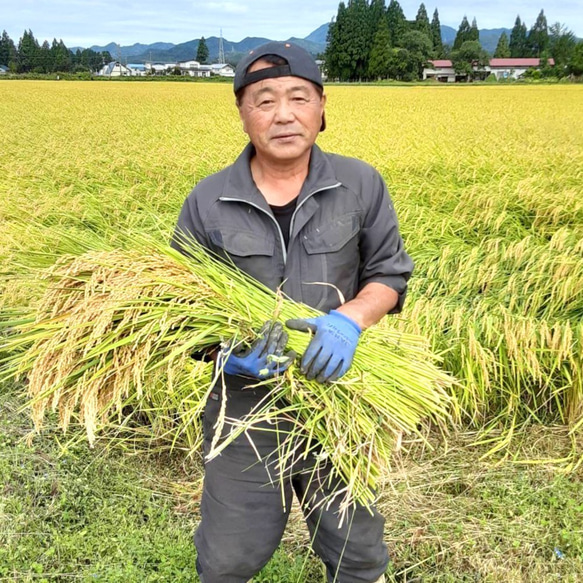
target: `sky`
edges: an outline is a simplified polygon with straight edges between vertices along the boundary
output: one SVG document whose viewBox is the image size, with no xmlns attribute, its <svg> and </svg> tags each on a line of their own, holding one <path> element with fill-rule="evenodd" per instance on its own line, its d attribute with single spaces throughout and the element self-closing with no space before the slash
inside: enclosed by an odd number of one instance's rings
<svg viewBox="0 0 583 583">
<path fill-rule="evenodd" d="M 167 42 L 177 44 L 202 37 L 219 36 L 221 30 L 225 40 L 237 42 L 248 36 L 264 37 L 275 40 L 285 40 L 293 36 L 303 38 L 336 15 L 339 0 L 297 0 L 293 1 L 253 0 L 214 1 L 160 0 L 121 1 L 116 0 L 0 0 L 0 31 L 5 30 L 16 43 L 24 31 L 30 29 L 39 41 L 61 39 L 69 47 L 103 46 L 113 41 L 123 46 L 139 43 Z M 543 8 L 549 25 L 556 22 L 563 23 L 579 37 L 583 39 L 583 0 L 541 0 L 536 3 L 531 0 L 469 0 L 462 2 L 439 0 L 439 4 L 432 2 L 424 2 L 430 19 L 437 6 L 441 24 L 457 29 L 464 15 L 471 21 L 475 16 L 480 29 L 512 27 L 518 13 L 528 28 L 532 25 Z M 421 0 L 401 0 L 401 5 L 407 19 L 414 19 Z"/>
</svg>

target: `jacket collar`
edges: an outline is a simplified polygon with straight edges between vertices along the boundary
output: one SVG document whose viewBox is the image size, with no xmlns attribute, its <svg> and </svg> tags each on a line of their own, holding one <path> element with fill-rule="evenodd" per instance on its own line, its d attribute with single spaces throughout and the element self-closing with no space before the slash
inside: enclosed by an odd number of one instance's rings
<svg viewBox="0 0 583 583">
<path fill-rule="evenodd" d="M 231 167 L 223 192 L 222 197 L 241 200 L 261 206 L 267 209 L 268 205 L 264 197 L 258 189 L 252 177 L 250 163 L 255 151 L 254 146 L 249 142 Z M 300 192 L 298 203 L 315 191 L 333 187 L 340 182 L 336 177 L 333 167 L 326 155 L 318 146 L 314 144 L 311 151 L 308 174 Z"/>
</svg>

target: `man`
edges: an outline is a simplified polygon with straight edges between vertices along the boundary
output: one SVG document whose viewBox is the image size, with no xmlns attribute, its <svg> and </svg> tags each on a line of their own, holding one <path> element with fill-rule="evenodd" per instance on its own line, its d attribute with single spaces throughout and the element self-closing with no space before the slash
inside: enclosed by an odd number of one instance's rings
<svg viewBox="0 0 583 583">
<path fill-rule="evenodd" d="M 384 315 L 401 311 L 413 265 L 403 248 L 393 207 L 382 179 L 374 169 L 360 161 L 322 152 L 315 144 L 318 133 L 324 130 L 326 97 L 317 64 L 306 51 L 290 43 L 270 42 L 244 56 L 237 68 L 233 85 L 239 114 L 250 142 L 234 164 L 198 183 L 181 210 L 173 245 L 181 249 L 181 237 L 187 235 L 270 287 L 326 313 L 312 320 L 288 320 L 287 327 L 314 333 L 299 368 L 309 378 L 328 383 L 341 377 L 349 369 L 361 331 L 378 322 Z M 311 535 L 313 548 L 326 565 L 328 580 L 340 583 L 370 583 L 383 580 L 388 558 L 383 539 L 383 517 L 358 506 L 341 525 L 337 506 L 320 504 L 333 487 L 311 479 L 309 459 L 298 463 L 291 475 L 274 480 L 270 467 L 279 431 L 258 431 L 252 445 L 243 435 L 205 466 L 205 480 L 201 504 L 201 522 L 194 538 L 198 554 L 197 567 L 202 583 L 244 583 L 261 570 L 278 546 L 288 517 L 293 490 L 299 498 Z M 228 418 L 242 418 L 265 396 L 265 389 L 255 386 L 258 379 L 281 373 L 289 362 L 278 369 L 270 355 L 283 357 L 287 336 L 280 325 L 266 325 L 260 340 L 244 353 L 226 350 L 219 355 L 228 394 L 226 405 Z M 212 392 L 205 410 L 205 453 L 213 436 L 213 426 L 221 407 L 221 391 Z"/>
</svg>

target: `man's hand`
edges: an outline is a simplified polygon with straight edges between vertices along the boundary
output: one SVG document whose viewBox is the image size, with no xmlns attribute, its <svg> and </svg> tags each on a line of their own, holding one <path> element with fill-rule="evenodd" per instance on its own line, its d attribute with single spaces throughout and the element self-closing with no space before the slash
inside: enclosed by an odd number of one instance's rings
<svg viewBox="0 0 583 583">
<path fill-rule="evenodd" d="M 315 379 L 321 383 L 336 380 L 344 375 L 351 366 L 361 331 L 359 325 L 349 317 L 333 309 L 329 314 L 309 319 L 293 319 L 286 322 L 288 328 L 300 331 L 315 333 L 302 358 L 301 365 L 301 372 L 310 380 Z"/>
<path fill-rule="evenodd" d="M 288 334 L 284 331 L 281 323 L 268 321 L 264 324 L 257 339 L 247 349 L 239 350 L 229 344 L 221 349 L 218 358 L 218 366 L 223 368 L 224 373 L 232 375 L 240 375 L 260 379 L 265 379 L 285 371 L 293 361 L 296 355 L 293 351 L 283 354 L 288 340 Z"/>
</svg>

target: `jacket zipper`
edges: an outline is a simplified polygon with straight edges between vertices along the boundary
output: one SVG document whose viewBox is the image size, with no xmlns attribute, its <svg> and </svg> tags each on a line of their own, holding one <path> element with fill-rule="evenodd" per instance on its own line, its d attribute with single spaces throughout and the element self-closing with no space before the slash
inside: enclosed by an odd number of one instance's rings
<svg viewBox="0 0 583 583">
<path fill-rule="evenodd" d="M 247 200 L 234 198 L 219 197 L 219 200 L 225 202 L 241 202 L 249 205 L 257 209 L 270 218 L 270 219 L 275 225 L 279 234 L 282 248 L 284 265 L 287 263 L 287 251 L 284 238 L 283 233 L 279 224 L 273 215 L 258 205 Z M 293 229 L 294 220 L 297 212 L 306 201 L 316 194 L 320 192 L 341 186 L 340 182 L 336 183 L 336 184 L 323 187 L 312 192 L 308 195 L 306 197 L 295 209 L 290 222 L 290 235 Z"/>
</svg>

